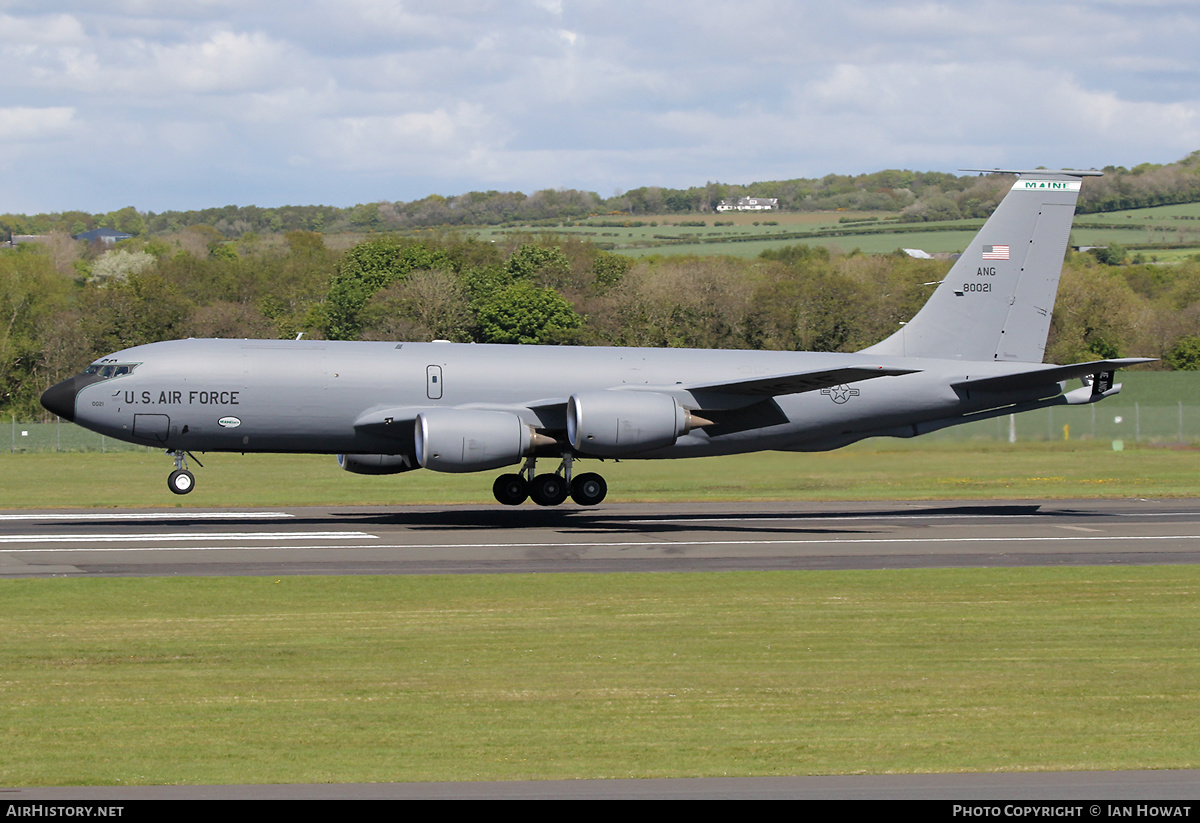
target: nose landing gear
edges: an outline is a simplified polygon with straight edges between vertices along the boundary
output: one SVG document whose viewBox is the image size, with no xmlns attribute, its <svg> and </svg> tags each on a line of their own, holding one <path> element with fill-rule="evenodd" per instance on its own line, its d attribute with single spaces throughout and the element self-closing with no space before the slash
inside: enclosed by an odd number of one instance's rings
<svg viewBox="0 0 1200 823">
<path fill-rule="evenodd" d="M 167 485 L 170 491 L 178 495 L 184 495 L 190 493 L 195 486 L 195 477 L 187 468 L 187 457 L 191 457 L 196 463 L 202 467 L 202 463 L 191 454 L 182 450 L 165 452 L 174 458 L 175 470 L 170 473 L 167 480 Z"/>
</svg>

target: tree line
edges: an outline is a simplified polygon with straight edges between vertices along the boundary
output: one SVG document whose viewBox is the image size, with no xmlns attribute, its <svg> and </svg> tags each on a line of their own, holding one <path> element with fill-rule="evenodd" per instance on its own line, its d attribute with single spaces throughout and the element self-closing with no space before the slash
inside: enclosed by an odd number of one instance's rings
<svg viewBox="0 0 1200 823">
<path fill-rule="evenodd" d="M 360 204 L 347 208 L 328 206 L 230 206 L 188 211 L 140 212 L 132 206 L 99 215 L 76 211 L 38 215 L 0 214 L 0 237 L 59 233 L 75 234 L 105 226 L 138 236 L 173 234 L 194 225 L 208 225 L 228 241 L 248 234 L 273 235 L 303 230 L 328 234 L 343 232 L 385 232 L 427 227 L 554 223 L 584 219 L 591 215 L 699 214 L 713 212 L 722 200 L 744 196 L 777 197 L 781 209 L 789 211 L 848 210 L 899 213 L 904 220 L 916 222 L 988 216 L 1001 199 L 1012 179 L 1008 176 L 886 170 L 868 174 L 736 184 L 710 183 L 685 189 L 646 186 L 604 198 L 593 192 L 570 189 L 541 190 L 531 194 L 498 191 L 472 192 L 455 196 L 430 195 L 419 200 Z M 1105 176 L 1087 182 L 1077 208 L 1085 213 L 1200 201 L 1200 150 L 1175 163 L 1104 168 Z"/>
<path fill-rule="evenodd" d="M 524 235 L 495 244 L 448 232 L 419 238 L 379 234 L 345 249 L 331 248 L 322 234 L 299 230 L 272 239 L 248 235 L 232 244 L 210 227 L 154 238 L 135 238 L 103 251 L 70 241 L 23 245 L 0 253 L 0 411 L 23 420 L 44 419 L 37 398 L 46 387 L 79 371 L 98 356 L 139 344 L 181 337 L 359 339 L 836 351 L 854 351 L 882 339 L 914 315 L 949 268 L 949 262 L 913 259 L 902 253 L 871 255 L 797 245 L 766 252 L 754 259 L 713 256 L 656 256 L 637 260 L 606 252 L 585 241 Z M 1095 254 L 1067 254 L 1046 360 L 1064 362 L 1130 355 L 1164 357 L 1163 367 L 1200 368 L 1200 260 L 1170 267 L 1103 263 Z"/>
</svg>

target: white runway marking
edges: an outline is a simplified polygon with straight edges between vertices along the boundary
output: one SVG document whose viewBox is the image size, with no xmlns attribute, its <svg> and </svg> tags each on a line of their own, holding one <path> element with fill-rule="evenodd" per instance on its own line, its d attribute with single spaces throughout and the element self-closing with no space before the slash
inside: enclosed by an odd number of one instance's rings
<svg viewBox="0 0 1200 823">
<path fill-rule="evenodd" d="M 762 522 L 771 523 L 824 521 L 894 521 L 900 519 L 905 521 L 944 520 L 960 519 L 977 521 L 984 517 L 996 517 L 1004 520 L 1041 518 L 1045 519 L 1048 515 L 1039 513 L 1021 514 L 945 514 L 937 515 L 908 511 L 900 511 L 889 514 L 853 515 L 766 515 L 751 517 L 679 517 L 647 518 L 625 521 L 635 524 L 690 523 L 710 524 L 732 522 Z M 1108 512 L 1102 517 L 1158 517 L 1195 516 L 1195 512 Z"/>
<path fill-rule="evenodd" d="M 825 538 L 794 539 L 678 540 L 601 542 L 586 541 L 573 542 L 489 543 L 422 544 L 380 544 L 369 547 L 374 549 L 499 548 L 564 548 L 581 547 L 630 548 L 692 546 L 802 545 L 847 544 L 920 544 L 971 543 L 1012 543 L 1086 541 L 1199 540 L 1200 535 L 1168 535 L 1158 536 L 1098 535 L 1090 536 L 997 537 L 929 538 L 855 538 L 851 539 Z"/>
<path fill-rule="evenodd" d="M 234 541 L 241 540 L 256 541 L 305 540 L 380 539 L 375 535 L 359 532 L 336 531 L 332 532 L 233 532 L 153 534 L 56 534 L 0 535 L 0 544 L 59 543 L 164 542 L 199 541 Z"/>
<path fill-rule="evenodd" d="M 281 519 L 292 518 L 296 515 L 283 512 L 195 512 L 180 511 L 174 512 L 76 513 L 41 513 L 0 514 L 0 521 L 27 521 L 50 520 L 73 521 L 135 520 L 208 520 L 231 519 Z"/>
</svg>

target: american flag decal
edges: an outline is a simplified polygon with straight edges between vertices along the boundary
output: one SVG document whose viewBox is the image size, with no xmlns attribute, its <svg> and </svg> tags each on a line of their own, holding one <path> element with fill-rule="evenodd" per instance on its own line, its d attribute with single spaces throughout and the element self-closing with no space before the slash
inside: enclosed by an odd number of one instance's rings
<svg viewBox="0 0 1200 823">
<path fill-rule="evenodd" d="M 982 259 L 987 260 L 1008 260 L 1010 257 L 1010 245 L 985 245 L 983 248 Z"/>
</svg>

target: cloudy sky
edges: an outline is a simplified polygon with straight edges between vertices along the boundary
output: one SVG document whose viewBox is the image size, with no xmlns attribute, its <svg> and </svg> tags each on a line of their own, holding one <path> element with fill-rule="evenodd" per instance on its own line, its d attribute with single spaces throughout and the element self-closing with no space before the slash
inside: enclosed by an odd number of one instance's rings
<svg viewBox="0 0 1200 823">
<path fill-rule="evenodd" d="M 1200 146 L 1200 3 L 1162 0 L 839 0 L 349 0 L 0 0 L 0 212 L 107 211 L 130 205 L 144 211 L 238 205 L 328 204 L 337 206 L 493 189 L 581 188 L 606 196 L 642 185 L 680 187 L 904 168 L 949 171 L 964 167 L 1098 166 L 1177 161 Z"/>
</svg>

